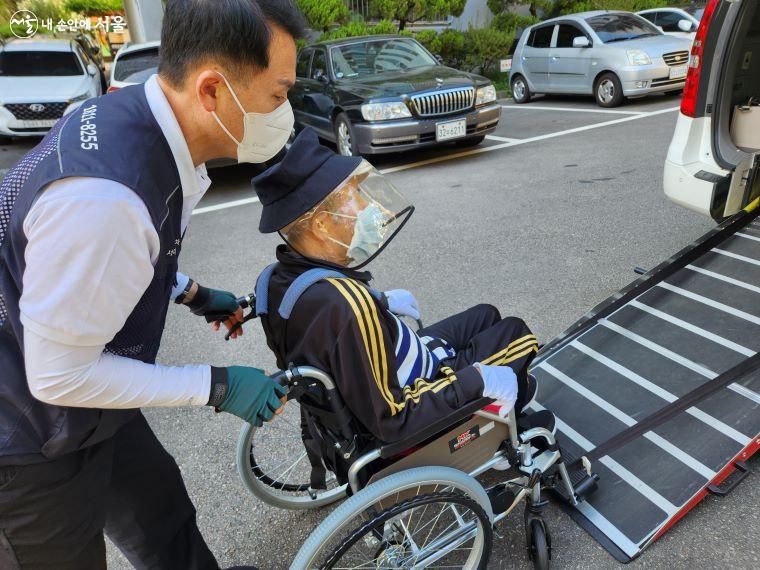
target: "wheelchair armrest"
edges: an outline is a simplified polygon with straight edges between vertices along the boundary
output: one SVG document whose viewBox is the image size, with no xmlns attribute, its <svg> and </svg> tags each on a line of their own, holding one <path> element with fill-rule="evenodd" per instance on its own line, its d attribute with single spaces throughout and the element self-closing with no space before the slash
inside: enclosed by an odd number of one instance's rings
<svg viewBox="0 0 760 570">
<path fill-rule="evenodd" d="M 384 444 L 380 449 L 380 456 L 383 458 L 388 458 L 408 450 L 413 447 L 439 434 L 449 430 L 457 424 L 466 420 L 476 412 L 494 401 L 488 398 L 480 398 L 460 408 L 453 413 L 440 419 L 422 430 L 405 439 L 396 442 Z"/>
</svg>

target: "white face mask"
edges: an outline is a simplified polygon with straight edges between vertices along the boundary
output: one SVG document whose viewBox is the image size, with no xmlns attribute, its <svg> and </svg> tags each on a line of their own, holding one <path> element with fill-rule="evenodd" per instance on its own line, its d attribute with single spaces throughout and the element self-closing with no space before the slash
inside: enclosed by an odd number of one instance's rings
<svg viewBox="0 0 760 570">
<path fill-rule="evenodd" d="M 237 145 L 237 159 L 239 163 L 262 163 L 274 157 L 285 145 L 292 132 L 294 121 L 294 116 L 288 99 L 270 113 L 264 113 L 246 112 L 226 78 L 223 74 L 217 72 L 225 82 L 237 105 L 243 114 L 243 121 L 244 131 L 242 140 L 238 141 L 224 125 L 214 111 L 212 114 L 219 125 L 224 131 Z"/>
</svg>

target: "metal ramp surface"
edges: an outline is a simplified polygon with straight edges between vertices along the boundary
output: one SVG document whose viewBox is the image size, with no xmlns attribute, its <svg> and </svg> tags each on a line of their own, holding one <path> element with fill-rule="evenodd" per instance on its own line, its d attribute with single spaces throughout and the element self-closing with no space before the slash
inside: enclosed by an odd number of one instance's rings
<svg viewBox="0 0 760 570">
<path fill-rule="evenodd" d="M 556 415 L 560 443 L 570 456 L 593 455 L 594 449 L 624 432 L 633 432 L 633 438 L 593 460 L 593 469 L 600 477 L 598 490 L 570 514 L 621 562 L 634 558 L 711 491 L 736 469 L 744 469 L 743 462 L 760 448 L 760 370 L 750 358 L 760 351 L 760 207 L 751 212 L 742 212 L 596 308 L 540 352 L 531 369 L 540 385 L 534 409 L 549 409 Z M 679 400 L 701 386 L 713 390 L 691 405 L 653 424 L 651 415 L 678 407 Z M 742 362 L 751 368 L 717 388 L 712 380 L 727 378 L 725 373 Z"/>
</svg>

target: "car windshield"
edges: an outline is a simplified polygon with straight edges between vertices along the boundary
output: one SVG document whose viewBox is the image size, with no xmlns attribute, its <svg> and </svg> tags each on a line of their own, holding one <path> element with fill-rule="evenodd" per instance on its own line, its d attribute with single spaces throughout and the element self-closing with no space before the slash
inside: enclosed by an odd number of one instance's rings
<svg viewBox="0 0 760 570">
<path fill-rule="evenodd" d="M 113 71 L 113 79 L 117 81 L 136 83 L 140 83 L 144 82 L 157 71 L 159 59 L 159 51 L 157 46 L 156 48 L 142 50 L 130 53 L 126 53 L 118 58 Z"/>
<path fill-rule="evenodd" d="M 332 47 L 331 52 L 334 73 L 337 79 L 354 79 L 389 72 L 394 72 L 433 65 L 437 65 L 437 61 L 419 44 L 415 40 L 403 38 L 381 39 L 371 40 Z"/>
<path fill-rule="evenodd" d="M 73 76 L 82 75 L 84 72 L 73 52 L 43 51 L 12 51 L 8 52 L 0 52 L 0 76 L 27 76 L 31 77 L 52 76 Z"/>
<path fill-rule="evenodd" d="M 609 43 L 634 39 L 651 36 L 658 36 L 663 34 L 656 27 L 641 17 L 631 14 L 606 14 L 587 18 L 587 22 L 599 37 L 602 42 Z"/>
</svg>

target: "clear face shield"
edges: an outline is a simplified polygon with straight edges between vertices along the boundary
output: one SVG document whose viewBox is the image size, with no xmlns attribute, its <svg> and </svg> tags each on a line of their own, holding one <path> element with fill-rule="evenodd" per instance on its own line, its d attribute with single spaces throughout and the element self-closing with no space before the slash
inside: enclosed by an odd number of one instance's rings
<svg viewBox="0 0 760 570">
<path fill-rule="evenodd" d="M 364 161 L 319 204 L 280 231 L 280 234 L 290 247 L 305 257 L 352 269 L 363 267 L 379 254 L 407 221 L 414 208 L 402 194 L 368 162 Z"/>
</svg>

